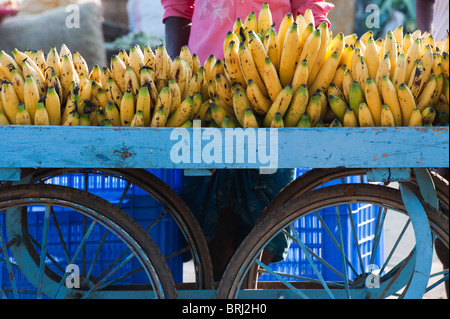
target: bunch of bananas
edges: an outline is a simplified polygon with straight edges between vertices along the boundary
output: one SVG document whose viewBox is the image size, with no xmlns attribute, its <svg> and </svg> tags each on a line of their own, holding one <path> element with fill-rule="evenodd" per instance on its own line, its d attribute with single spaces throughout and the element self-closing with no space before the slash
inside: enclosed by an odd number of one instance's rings
<svg viewBox="0 0 450 319">
<path fill-rule="evenodd" d="M 264 3 L 258 16 L 252 11 L 243 22 L 239 17 L 223 41 L 224 59 L 212 55 L 202 64 L 198 57 L 185 46 L 172 61 L 163 44 L 155 48 L 134 46 L 127 52 L 123 49 L 111 59 L 109 68 L 96 65 L 90 71 L 82 56 L 77 52 L 72 53 L 64 44 L 59 52 L 53 47 L 49 53 L 13 50 L 12 55 L 0 51 L 0 124 L 121 126 L 192 127 L 194 119 L 201 120 L 202 127 L 245 128 L 268 127 L 413 126 L 448 125 L 449 103 L 449 40 L 436 42 L 430 34 L 417 31 L 411 34 L 403 34 L 403 27 L 387 33 L 384 39 L 374 40 L 371 31 L 362 36 L 337 34 L 334 38 L 326 22 L 316 27 L 311 9 L 295 17 L 287 13 L 276 32 L 269 5 Z"/>
</svg>

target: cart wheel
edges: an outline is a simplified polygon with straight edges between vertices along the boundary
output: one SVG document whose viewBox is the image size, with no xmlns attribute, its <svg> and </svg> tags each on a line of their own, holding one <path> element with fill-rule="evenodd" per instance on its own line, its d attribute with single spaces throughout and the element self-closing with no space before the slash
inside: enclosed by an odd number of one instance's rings
<svg viewBox="0 0 450 319">
<path fill-rule="evenodd" d="M 225 272 L 217 293 L 217 298 L 349 298 L 353 299 L 403 297 L 408 290 L 416 262 L 420 262 L 420 256 L 416 256 L 414 233 L 399 191 L 391 188 L 368 184 L 348 184 L 331 186 L 311 191 L 288 202 L 260 220 L 235 253 Z M 260 256 L 267 245 L 280 233 L 291 241 L 288 253 L 296 259 L 285 269 L 276 270 L 276 264 L 266 265 L 260 261 Z M 426 203 L 422 203 L 426 210 L 433 236 L 440 239 L 448 247 L 449 218 Z M 377 261 L 382 234 L 388 232 L 393 240 L 384 260 Z M 448 269 L 431 275 L 427 291 L 444 282 L 449 276 Z M 368 242 L 361 241 L 360 232 L 370 225 L 373 236 Z M 391 215 L 403 218 L 401 226 L 390 225 Z M 365 219 L 373 219 L 371 224 L 357 223 L 360 212 L 366 214 Z M 321 241 L 331 242 L 331 248 L 325 252 L 322 246 L 316 245 Z"/>
<path fill-rule="evenodd" d="M 17 298 L 176 298 L 177 294 L 174 282 L 168 266 L 155 243 L 134 220 L 115 206 L 97 196 L 73 188 L 51 185 L 17 185 L 0 191 L 0 196 L 0 293 L 2 297 Z M 86 260 L 84 251 L 92 251 L 92 259 Z M 135 284 L 136 279 L 140 284 Z"/>
<path fill-rule="evenodd" d="M 261 216 L 261 219 L 282 205 L 306 192 L 314 189 L 334 180 L 340 180 L 343 182 L 345 178 L 353 176 L 360 176 L 363 181 L 363 176 L 367 174 L 368 170 L 367 168 L 339 168 L 315 169 L 310 170 L 293 181 L 288 185 L 274 198 Z M 448 209 L 449 207 L 449 182 L 435 172 L 429 171 L 436 189 L 437 196 L 440 202 Z M 414 174 L 411 179 L 411 183 L 417 184 Z"/>
<path fill-rule="evenodd" d="M 137 192 L 147 195 L 154 201 L 152 211 L 158 211 L 157 216 L 152 223 L 145 216 L 141 220 L 137 220 L 150 236 L 161 236 L 157 229 L 163 228 L 169 223 L 174 221 L 182 236 L 183 248 L 176 250 L 167 244 L 167 240 L 159 238 L 154 240 L 157 244 L 162 243 L 167 247 L 159 247 L 168 261 L 172 258 L 181 254 L 190 255 L 193 261 L 193 269 L 187 269 L 194 274 L 194 289 L 210 289 L 213 285 L 212 265 L 207 244 L 202 231 L 195 217 L 182 199 L 174 190 L 161 180 L 146 170 L 142 169 L 83 169 L 45 169 L 31 170 L 25 181 L 33 183 L 53 183 L 57 184 L 64 181 L 68 175 L 76 175 L 78 185 L 66 185 L 92 192 L 98 196 L 102 196 L 91 182 L 101 179 L 106 183 L 110 182 L 115 185 L 117 191 L 112 196 L 109 192 L 107 200 L 115 204 L 126 212 L 132 211 L 133 194 Z"/>
</svg>

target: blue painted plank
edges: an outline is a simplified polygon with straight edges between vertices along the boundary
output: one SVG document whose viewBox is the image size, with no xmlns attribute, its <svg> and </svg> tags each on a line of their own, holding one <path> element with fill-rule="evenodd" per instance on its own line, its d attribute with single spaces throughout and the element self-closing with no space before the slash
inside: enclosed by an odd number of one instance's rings
<svg viewBox="0 0 450 319">
<path fill-rule="evenodd" d="M 41 167 L 152 168 L 218 169 L 225 168 L 302 168 L 356 167 L 367 168 L 425 167 L 449 167 L 449 127 L 403 128 L 295 128 L 247 130 L 217 129 L 210 128 L 194 129 L 102 127 L 23 126 L 0 126 L 0 168 Z"/>
</svg>

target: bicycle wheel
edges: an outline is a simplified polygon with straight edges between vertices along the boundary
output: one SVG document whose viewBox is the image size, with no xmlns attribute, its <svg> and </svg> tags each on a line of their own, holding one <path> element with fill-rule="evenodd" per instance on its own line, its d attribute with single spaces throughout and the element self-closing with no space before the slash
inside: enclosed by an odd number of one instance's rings
<svg viewBox="0 0 450 319">
<path fill-rule="evenodd" d="M 163 181 L 146 170 L 142 169 L 45 169 L 31 170 L 25 173 L 27 182 L 34 183 L 46 183 L 61 184 L 90 192 L 107 200 L 116 205 L 134 218 L 156 242 L 171 267 L 172 271 L 177 283 L 181 282 L 190 283 L 189 287 L 197 289 L 210 289 L 213 284 L 212 266 L 208 247 L 202 231 L 195 217 L 189 208 L 177 193 Z M 192 274 L 189 278 L 180 278 L 180 265 L 185 268 L 185 272 Z M 183 259 L 189 259 L 192 258 L 192 263 L 182 264 Z M 110 186 L 105 193 L 106 186 L 102 185 Z M 176 241 L 179 236 L 180 240 Z"/>
<path fill-rule="evenodd" d="M 331 186 L 309 192 L 286 203 L 259 221 L 237 250 L 230 262 L 220 283 L 217 298 L 283 298 L 377 298 L 402 297 L 408 289 L 417 256 L 414 245 L 415 238 L 406 235 L 412 226 L 405 209 L 400 192 L 394 189 L 370 184 L 348 184 Z M 276 264 L 265 265 L 260 260 L 261 253 L 269 243 L 281 233 L 292 242 L 287 253 L 298 257 L 285 269 L 276 270 Z M 448 217 L 423 202 L 434 238 L 439 238 L 448 247 Z M 383 229 L 393 232 L 392 246 L 387 250 L 387 257 L 377 265 L 377 257 Z M 427 291 L 444 282 L 448 277 L 448 268 L 431 275 Z M 400 227 L 389 227 L 390 214 L 399 215 L 404 218 Z M 366 227 L 371 227 L 372 238 L 366 242 L 361 242 L 360 235 Z M 363 220 L 370 219 L 372 223 L 358 224 L 359 212 L 367 214 Z M 326 241 L 332 244 L 326 252 L 322 244 Z M 378 278 L 377 287 L 370 286 L 372 280 Z M 378 269 L 378 277 L 374 275 L 373 269 Z M 406 243 L 408 249 L 398 249 Z M 262 281 L 264 275 L 269 281 Z M 369 206 L 371 211 L 364 211 Z"/>
<path fill-rule="evenodd" d="M 176 298 L 177 294 L 170 270 L 156 245 L 137 223 L 117 207 L 94 195 L 68 187 L 42 184 L 15 186 L 1 189 L 0 196 L 0 290 L 2 297 L 15 298 Z M 86 258 L 85 251 L 93 252 L 90 259 Z"/>
</svg>

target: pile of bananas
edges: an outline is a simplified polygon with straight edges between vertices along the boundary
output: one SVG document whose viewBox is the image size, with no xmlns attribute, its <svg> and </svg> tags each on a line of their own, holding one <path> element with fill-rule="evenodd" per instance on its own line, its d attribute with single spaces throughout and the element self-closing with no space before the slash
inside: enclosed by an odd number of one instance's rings
<svg viewBox="0 0 450 319">
<path fill-rule="evenodd" d="M 371 31 L 358 38 L 355 34 L 346 36 L 340 33 L 334 37 L 327 24 L 322 22 L 316 29 L 313 13 L 309 10 L 295 18 L 290 14 L 285 15 L 277 33 L 274 29 L 269 4 L 264 4 L 258 16 L 252 11 L 244 21 L 237 19 L 232 30 L 228 32 L 223 42 L 224 59 L 219 59 L 212 55 L 202 64 L 198 57 L 185 46 L 172 61 L 163 44 L 155 48 L 134 46 L 127 52 L 123 49 L 111 59 L 109 68 L 96 65 L 90 71 L 82 56 L 77 52 L 72 53 L 64 44 L 59 52 L 53 47 L 49 53 L 13 50 L 12 55 L 0 51 L 0 124 L 114 126 L 191 127 L 194 120 L 201 120 L 202 127 L 245 128 L 270 127 L 335 127 L 414 126 L 449 125 L 449 40 L 436 42 L 430 34 L 418 31 L 405 35 L 402 27 L 387 33 L 385 38 L 374 40 Z"/>
</svg>

